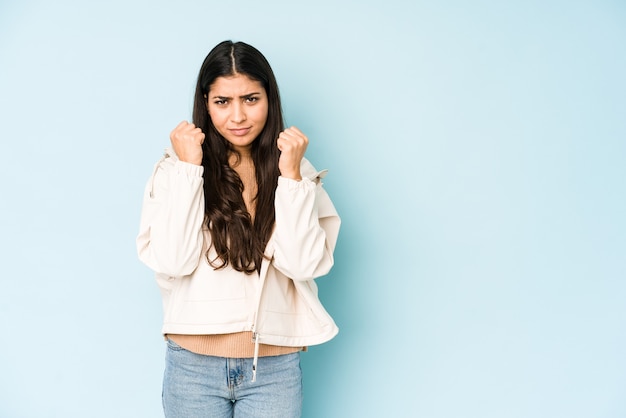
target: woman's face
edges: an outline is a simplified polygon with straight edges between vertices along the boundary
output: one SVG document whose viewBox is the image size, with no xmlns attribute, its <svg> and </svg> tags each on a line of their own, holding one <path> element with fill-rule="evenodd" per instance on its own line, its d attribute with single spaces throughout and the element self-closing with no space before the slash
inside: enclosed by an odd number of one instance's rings
<svg viewBox="0 0 626 418">
<path fill-rule="evenodd" d="M 233 76 L 218 77 L 210 87 L 207 97 L 207 106 L 210 118 L 218 132 L 239 151 L 247 151 L 265 126 L 268 114 L 268 101 L 266 92 L 261 83 L 244 75 L 238 74 Z"/>
</svg>

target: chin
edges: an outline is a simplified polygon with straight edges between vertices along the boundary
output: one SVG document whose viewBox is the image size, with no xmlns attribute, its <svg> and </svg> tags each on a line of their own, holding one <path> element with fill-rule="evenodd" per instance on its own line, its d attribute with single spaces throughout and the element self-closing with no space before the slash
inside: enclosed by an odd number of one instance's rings
<svg viewBox="0 0 626 418">
<path fill-rule="evenodd" d="M 255 140 L 244 140 L 238 139 L 240 140 L 228 140 L 228 141 L 233 147 L 238 148 L 247 148 L 251 146 L 254 141 Z"/>
</svg>

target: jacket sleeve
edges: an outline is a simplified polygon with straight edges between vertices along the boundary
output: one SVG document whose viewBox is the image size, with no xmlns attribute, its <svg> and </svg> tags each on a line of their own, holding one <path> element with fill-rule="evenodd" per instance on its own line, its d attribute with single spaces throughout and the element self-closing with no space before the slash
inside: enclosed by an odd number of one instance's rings
<svg viewBox="0 0 626 418">
<path fill-rule="evenodd" d="M 310 178 L 305 177 L 300 181 L 279 177 L 275 200 L 276 222 L 273 238 L 274 257 L 273 262 L 274 267 L 290 278 L 297 281 L 310 280 L 327 274 L 330 270 L 334 263 L 333 253 L 335 248 L 340 225 L 340 219 L 328 195 L 322 186 L 320 173 L 316 173 L 314 177 Z"/>
<path fill-rule="evenodd" d="M 154 172 L 146 187 L 144 194 L 139 233 L 136 242 L 139 259 L 157 273 L 178 277 L 191 274 L 197 267 L 201 256 L 203 240 L 202 227 L 204 216 L 203 167 L 180 161 L 174 156 L 166 155 L 155 167 Z"/>
</svg>

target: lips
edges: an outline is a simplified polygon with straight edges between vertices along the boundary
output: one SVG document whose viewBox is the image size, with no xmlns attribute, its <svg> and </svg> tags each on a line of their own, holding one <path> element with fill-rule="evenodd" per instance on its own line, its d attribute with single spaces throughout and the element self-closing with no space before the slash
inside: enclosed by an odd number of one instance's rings
<svg viewBox="0 0 626 418">
<path fill-rule="evenodd" d="M 247 127 L 249 128 L 245 128 L 227 129 L 235 136 L 244 136 L 248 134 L 250 132 L 251 128 L 252 127 Z"/>
</svg>

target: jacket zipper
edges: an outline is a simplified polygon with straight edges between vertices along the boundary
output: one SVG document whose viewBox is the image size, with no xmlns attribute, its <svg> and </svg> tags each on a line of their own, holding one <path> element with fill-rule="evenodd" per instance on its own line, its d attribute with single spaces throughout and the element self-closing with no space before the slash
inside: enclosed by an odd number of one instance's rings
<svg viewBox="0 0 626 418">
<path fill-rule="evenodd" d="M 265 279 L 267 275 L 269 269 L 270 261 L 266 261 L 262 266 L 259 276 L 259 289 L 257 297 L 253 320 L 251 325 L 252 335 L 252 340 L 255 344 L 254 351 L 253 363 L 252 368 L 252 382 L 256 381 L 259 348 L 260 340 L 259 335 L 257 331 L 257 322 L 261 299 L 264 286 Z M 271 237 L 269 242 L 271 243 Z"/>
</svg>

